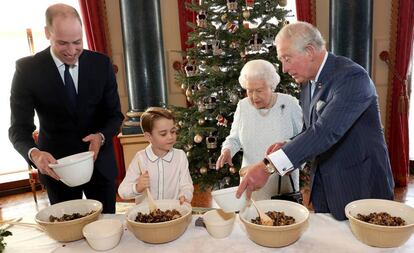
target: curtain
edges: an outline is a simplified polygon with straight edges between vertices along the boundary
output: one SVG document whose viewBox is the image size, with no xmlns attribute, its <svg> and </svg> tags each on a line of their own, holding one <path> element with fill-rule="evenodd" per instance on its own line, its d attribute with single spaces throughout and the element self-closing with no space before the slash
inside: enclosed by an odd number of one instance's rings
<svg viewBox="0 0 414 253">
<path fill-rule="evenodd" d="M 111 56 L 109 44 L 109 36 L 107 36 L 108 31 L 105 2 L 104 0 L 79 0 L 81 13 L 84 25 L 85 33 L 88 41 L 88 45 L 89 49 Z"/>
<path fill-rule="evenodd" d="M 406 186 L 409 179 L 409 153 L 408 130 L 408 113 L 407 74 L 412 48 L 414 20 L 412 13 L 414 13 L 414 2 L 411 0 L 394 0 L 392 8 L 392 18 L 393 16 L 391 31 L 389 85 L 388 96 L 387 127 L 388 145 L 392 170 L 395 182 L 397 186 Z"/>
<path fill-rule="evenodd" d="M 188 3 L 192 3 L 192 0 L 177 0 L 178 4 L 179 20 L 180 31 L 181 43 L 181 47 L 184 52 L 188 47 L 190 46 L 185 43 L 188 39 L 188 33 L 192 31 L 193 30 L 191 27 L 187 26 L 187 22 L 190 22 L 195 23 L 196 21 L 196 16 L 194 12 L 185 8 L 185 4 Z"/>
<path fill-rule="evenodd" d="M 79 0 L 81 13 L 86 36 L 88 41 L 88 46 L 90 50 L 99 52 L 109 56 L 112 59 L 112 54 L 110 44 L 109 35 L 106 12 L 106 6 L 104 0 Z M 117 166 L 118 172 L 118 176 L 116 180 L 116 184 L 119 185 L 123 179 L 125 175 L 125 169 L 124 158 L 121 144 L 118 137 L 114 136 L 112 139 Z M 118 71 L 118 67 L 115 65 L 113 65 L 115 73 L 119 72 Z"/>
<path fill-rule="evenodd" d="M 316 13 L 315 0 L 296 0 L 296 4 L 297 20 L 307 22 L 316 26 Z"/>
</svg>

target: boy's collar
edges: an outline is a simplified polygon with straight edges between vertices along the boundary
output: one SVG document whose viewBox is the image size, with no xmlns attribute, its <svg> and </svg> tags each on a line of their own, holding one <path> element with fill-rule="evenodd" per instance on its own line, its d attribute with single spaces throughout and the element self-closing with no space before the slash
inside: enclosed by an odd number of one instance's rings
<svg viewBox="0 0 414 253">
<path fill-rule="evenodd" d="M 154 162 L 161 158 L 163 160 L 167 162 L 171 162 L 171 161 L 173 157 L 173 149 L 170 150 L 165 156 L 161 157 L 159 157 L 155 154 L 154 153 L 152 149 L 152 145 L 150 144 L 146 147 L 145 152 L 148 158 L 151 162 Z"/>
</svg>

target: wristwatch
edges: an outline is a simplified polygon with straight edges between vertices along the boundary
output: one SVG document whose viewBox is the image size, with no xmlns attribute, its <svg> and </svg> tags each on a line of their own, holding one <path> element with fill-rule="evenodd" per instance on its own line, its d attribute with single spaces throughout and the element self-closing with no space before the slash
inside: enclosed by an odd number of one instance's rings
<svg viewBox="0 0 414 253">
<path fill-rule="evenodd" d="M 273 174 L 276 170 L 275 166 L 272 163 L 269 159 L 265 157 L 263 160 L 263 162 L 265 165 L 266 166 L 265 169 L 269 174 Z"/>
</svg>

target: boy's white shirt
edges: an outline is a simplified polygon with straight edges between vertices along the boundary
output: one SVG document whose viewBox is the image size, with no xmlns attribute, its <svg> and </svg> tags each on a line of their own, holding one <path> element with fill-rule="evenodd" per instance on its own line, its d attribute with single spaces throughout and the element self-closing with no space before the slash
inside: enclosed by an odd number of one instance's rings
<svg viewBox="0 0 414 253">
<path fill-rule="evenodd" d="M 139 177 L 144 171 L 148 170 L 150 181 L 150 191 L 154 198 L 155 199 L 179 199 L 180 196 L 184 196 L 188 201 L 192 201 L 194 187 L 193 184 L 188 167 L 188 160 L 183 150 L 173 148 L 162 158 L 155 155 L 150 144 L 145 149 L 138 152 L 136 154 L 129 165 L 124 179 L 118 188 L 118 192 L 121 198 L 126 199 L 131 199 L 135 198 L 137 204 L 141 202 L 145 199 L 145 194 L 136 191 L 136 185 Z M 142 167 L 141 169 L 138 164 L 138 159 Z"/>
</svg>

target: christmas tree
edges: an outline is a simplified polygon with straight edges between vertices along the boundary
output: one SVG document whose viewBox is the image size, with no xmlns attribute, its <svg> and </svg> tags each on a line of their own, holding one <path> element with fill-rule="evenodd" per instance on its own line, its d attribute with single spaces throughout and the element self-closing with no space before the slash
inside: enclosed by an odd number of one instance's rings
<svg viewBox="0 0 414 253">
<path fill-rule="evenodd" d="M 175 112 L 179 128 L 178 138 L 176 147 L 186 151 L 189 162 L 189 168 L 194 184 L 198 184 L 203 189 L 210 187 L 214 189 L 238 185 L 242 151 L 233 157 L 233 167 L 226 166 L 220 170 L 216 170 L 215 163 L 221 152 L 221 144 L 229 134 L 234 112 L 238 102 L 245 94 L 238 82 L 239 73 L 246 62 L 255 59 L 264 59 L 275 64 L 281 77 L 281 81 L 277 88 L 278 92 L 290 94 L 297 97 L 299 92 L 298 88 L 294 81 L 289 75 L 282 73 L 280 63 L 277 58 L 274 42 L 275 36 L 283 26 L 287 23 L 286 18 L 290 11 L 285 9 L 286 0 L 204 0 L 197 3 L 191 3 L 186 6 L 196 13 L 196 23 L 188 23 L 195 30 L 189 34 L 187 44 L 192 47 L 186 51 L 186 59 L 181 70 L 177 74 L 176 79 L 184 90 L 190 106 L 186 108 L 180 107 L 171 107 Z"/>
</svg>

